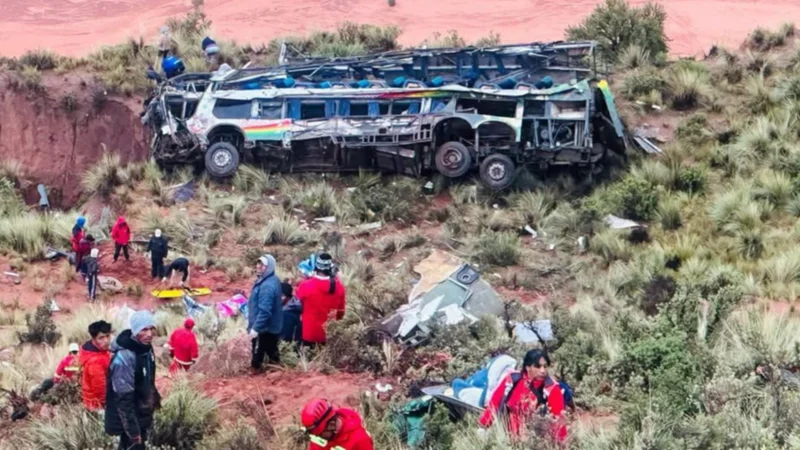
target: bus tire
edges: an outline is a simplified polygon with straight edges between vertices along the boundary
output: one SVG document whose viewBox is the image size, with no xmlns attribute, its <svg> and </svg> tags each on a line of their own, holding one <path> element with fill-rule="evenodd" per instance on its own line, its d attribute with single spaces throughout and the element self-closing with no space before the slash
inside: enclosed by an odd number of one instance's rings
<svg viewBox="0 0 800 450">
<path fill-rule="evenodd" d="M 484 159 L 480 167 L 480 177 L 484 184 L 495 190 L 501 190 L 509 187 L 514 181 L 516 174 L 516 168 L 514 162 L 507 156 L 503 154 L 491 154 Z"/>
<path fill-rule="evenodd" d="M 450 178 L 455 178 L 463 176 L 468 172 L 472 165 L 472 156 L 466 146 L 457 141 L 451 141 L 445 143 L 440 146 L 435 155 L 435 165 L 438 172 Z"/>
<path fill-rule="evenodd" d="M 207 149 L 204 160 L 205 168 L 209 175 L 215 178 L 227 178 L 233 176 L 238 168 L 240 160 L 240 155 L 238 149 L 232 144 L 228 142 L 216 142 Z"/>
</svg>

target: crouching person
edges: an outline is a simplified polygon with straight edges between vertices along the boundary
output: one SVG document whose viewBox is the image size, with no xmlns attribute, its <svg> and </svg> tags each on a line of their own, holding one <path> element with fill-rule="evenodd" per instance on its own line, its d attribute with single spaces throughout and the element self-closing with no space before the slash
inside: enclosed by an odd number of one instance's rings
<svg viewBox="0 0 800 450">
<path fill-rule="evenodd" d="M 357 412 L 349 409 L 335 407 L 326 400 L 315 398 L 308 402 L 304 407 L 301 413 L 301 422 L 310 439 L 309 450 L 374 450 L 373 440 L 364 427 L 362 419 Z"/>
<path fill-rule="evenodd" d="M 155 410 L 160 407 L 160 396 L 155 385 L 156 373 L 156 361 L 151 343 L 155 333 L 155 322 L 152 314 L 147 311 L 138 311 L 132 315 L 130 320 L 131 328 L 122 332 L 111 345 L 112 358 L 109 370 L 106 395 L 105 430 L 107 434 L 120 437 L 120 450 L 144 450 L 148 431 L 151 427 Z"/>
<path fill-rule="evenodd" d="M 491 426 L 496 419 L 504 420 L 510 433 L 515 439 L 520 437 L 526 425 L 533 417 L 551 415 L 555 420 L 552 430 L 552 437 L 559 442 L 564 442 L 567 437 L 567 430 L 563 422 L 562 413 L 565 406 L 565 400 L 559 383 L 548 374 L 550 360 L 547 354 L 539 350 L 529 350 L 524 357 L 522 370 L 518 372 L 512 372 L 502 379 L 493 393 L 489 404 L 480 418 L 480 424 L 485 427 Z"/>
</svg>

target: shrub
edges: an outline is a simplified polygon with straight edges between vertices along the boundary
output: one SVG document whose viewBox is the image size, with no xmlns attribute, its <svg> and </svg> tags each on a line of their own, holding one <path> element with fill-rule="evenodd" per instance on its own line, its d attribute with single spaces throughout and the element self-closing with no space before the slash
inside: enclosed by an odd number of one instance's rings
<svg viewBox="0 0 800 450">
<path fill-rule="evenodd" d="M 666 12 L 661 5 L 650 2 L 639 8 L 633 8 L 624 0 L 606 0 L 603 4 L 596 6 L 595 10 L 577 26 L 571 26 L 566 29 L 567 40 L 597 40 L 602 57 L 610 62 L 616 62 L 620 52 L 636 44 L 653 57 L 666 53 L 668 49 L 664 32 L 664 23 L 666 19 Z"/>
<path fill-rule="evenodd" d="M 510 266 L 518 264 L 521 257 L 521 253 L 520 249 L 521 245 L 519 237 L 515 233 L 505 232 L 484 231 L 477 240 L 475 244 L 474 259 L 481 264 L 500 266 Z"/>
<path fill-rule="evenodd" d="M 217 425 L 217 403 L 191 387 L 186 380 L 179 380 L 172 385 L 168 394 L 162 402 L 162 406 L 155 416 L 155 421 L 148 442 L 154 446 L 168 446 L 178 450 L 192 450 L 208 434 L 214 431 Z"/>
<path fill-rule="evenodd" d="M 268 173 L 257 167 L 247 165 L 243 165 L 238 168 L 234 177 L 233 184 L 236 190 L 243 194 L 251 195 L 257 198 L 265 194 L 274 188 L 273 184 Z"/>
<path fill-rule="evenodd" d="M 623 80 L 621 91 L 629 100 L 636 100 L 641 97 L 651 95 L 652 92 L 663 94 L 667 92 L 667 82 L 660 72 L 654 69 L 638 69 L 629 73 Z"/>
<path fill-rule="evenodd" d="M 370 221 L 379 218 L 384 221 L 404 220 L 408 221 L 412 219 L 413 203 L 419 192 L 416 187 L 406 180 L 400 180 L 384 183 L 379 180 L 374 183 L 360 183 L 350 197 L 350 201 L 359 220 L 364 221 Z"/>
<path fill-rule="evenodd" d="M 592 237 L 590 241 L 590 248 L 592 252 L 600 256 L 607 265 L 617 260 L 628 260 L 632 255 L 631 249 L 621 231 L 610 229 L 606 229 Z"/>
<path fill-rule="evenodd" d="M 622 69 L 636 69 L 649 66 L 652 62 L 652 58 L 649 52 L 638 44 L 632 44 L 623 50 L 618 57 L 618 67 Z"/>
<path fill-rule="evenodd" d="M 18 333 L 19 340 L 23 343 L 42 344 L 55 345 L 62 335 L 58 332 L 50 310 L 50 300 L 45 300 L 41 305 L 37 307 L 33 316 L 26 314 L 25 319 L 27 331 Z"/>
<path fill-rule="evenodd" d="M 262 232 L 264 245 L 269 245 L 273 244 L 296 245 L 307 243 L 312 243 L 318 241 L 319 235 L 303 229 L 297 219 L 288 215 L 281 215 L 270 220 Z"/>
<path fill-rule="evenodd" d="M 106 196 L 112 193 L 114 188 L 128 181 L 123 179 L 124 174 L 119 155 L 115 153 L 111 154 L 104 152 L 103 157 L 83 175 L 83 185 L 87 192 L 97 193 Z"/>
<path fill-rule="evenodd" d="M 262 440 L 255 428 L 247 424 L 240 419 L 233 428 L 226 428 L 210 438 L 204 439 L 199 445 L 198 450 L 268 450 L 262 445 Z"/>
<path fill-rule="evenodd" d="M 666 230 L 676 230 L 682 226 L 681 209 L 681 200 L 674 196 L 671 196 L 660 199 L 657 216 L 662 226 Z"/>
<path fill-rule="evenodd" d="M 705 190 L 707 177 L 706 172 L 702 167 L 694 166 L 689 167 L 681 167 L 678 171 L 678 175 L 675 181 L 673 188 L 693 194 L 701 193 Z"/>
<path fill-rule="evenodd" d="M 22 70 L 20 74 L 23 83 L 25 87 L 32 91 L 37 92 L 42 92 L 44 89 L 44 85 L 42 84 L 41 73 L 36 67 L 28 66 L 23 66 Z"/>
<path fill-rule="evenodd" d="M 654 316 L 658 314 L 660 305 L 664 304 L 670 300 L 675 293 L 677 284 L 673 278 L 665 275 L 657 275 L 651 279 L 644 289 L 641 298 L 641 306 L 643 310 L 647 315 Z"/>
<path fill-rule="evenodd" d="M 78 102 L 76 98 L 71 94 L 65 94 L 61 99 L 60 103 L 62 108 L 67 112 L 72 112 L 78 109 Z"/>
<path fill-rule="evenodd" d="M 712 133 L 708 129 L 708 121 L 706 115 L 701 113 L 695 113 L 680 123 L 676 131 L 676 137 L 692 144 L 698 145 L 708 141 L 712 137 Z"/>
<path fill-rule="evenodd" d="M 0 217 L 18 216 L 24 211 L 25 205 L 23 200 L 14 187 L 12 181 L 4 177 L 0 177 Z"/>
<path fill-rule="evenodd" d="M 248 199 L 243 195 L 232 195 L 227 197 L 214 197 L 209 202 L 209 206 L 218 221 L 225 220 L 234 226 L 240 226 L 244 224 L 244 216 L 249 205 Z"/>
<path fill-rule="evenodd" d="M 794 192 L 794 188 L 792 180 L 787 175 L 782 172 L 776 172 L 768 169 L 759 172 L 756 179 L 756 189 L 754 193 L 754 198 L 765 200 L 777 208 L 784 208 L 790 201 Z"/>
<path fill-rule="evenodd" d="M 653 218 L 657 210 L 659 196 L 656 187 L 642 178 L 630 174 L 621 180 L 610 185 L 607 190 L 601 191 L 586 202 L 585 206 L 601 214 L 614 213 L 633 220 L 649 220 Z"/>
<path fill-rule="evenodd" d="M 55 54 L 47 50 L 39 49 L 40 50 L 29 51 L 25 52 L 19 59 L 19 63 L 23 65 L 35 68 L 39 71 L 43 71 L 55 69 L 59 62 L 59 57 Z"/>
<path fill-rule="evenodd" d="M 746 104 L 753 114 L 766 114 L 779 104 L 779 100 L 778 93 L 770 88 L 767 84 L 763 73 L 749 77 L 745 82 Z"/>
<path fill-rule="evenodd" d="M 679 68 L 672 71 L 667 80 L 668 87 L 671 94 L 671 104 L 674 109 L 683 110 L 694 108 L 709 97 L 711 90 L 710 80 L 707 73 L 689 68 Z"/>
<path fill-rule="evenodd" d="M 25 432 L 25 440 L 38 449 L 51 450 L 80 449 L 110 449 L 114 447 L 114 438 L 105 434 L 102 418 L 85 410 L 82 406 L 72 406 L 57 408 L 57 412 L 53 417 L 33 419 Z"/>
<path fill-rule="evenodd" d="M 318 217 L 322 217 L 336 215 L 338 202 L 334 188 L 325 182 L 322 182 L 309 185 L 300 185 L 296 183 L 285 183 L 280 190 L 290 196 L 291 200 L 290 206 L 302 209 L 304 213 L 307 213 Z"/>
</svg>

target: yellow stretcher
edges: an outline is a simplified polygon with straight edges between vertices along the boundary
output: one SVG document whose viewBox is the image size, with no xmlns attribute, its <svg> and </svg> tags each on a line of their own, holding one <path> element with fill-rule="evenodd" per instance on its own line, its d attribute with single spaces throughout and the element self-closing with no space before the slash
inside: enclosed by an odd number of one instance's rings
<svg viewBox="0 0 800 450">
<path fill-rule="evenodd" d="M 168 299 L 179 298 L 185 295 L 193 297 L 199 296 L 210 295 L 213 291 L 209 288 L 191 288 L 187 289 L 173 289 L 153 290 L 152 293 L 153 296 L 160 299 Z"/>
</svg>

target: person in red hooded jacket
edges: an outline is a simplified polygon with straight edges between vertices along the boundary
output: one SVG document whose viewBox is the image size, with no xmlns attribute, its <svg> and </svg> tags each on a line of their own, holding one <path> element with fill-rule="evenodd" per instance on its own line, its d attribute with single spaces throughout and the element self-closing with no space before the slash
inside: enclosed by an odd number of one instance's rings
<svg viewBox="0 0 800 450">
<path fill-rule="evenodd" d="M 326 340 L 325 326 L 328 320 L 333 317 L 337 320 L 341 320 L 345 312 L 345 289 L 342 283 L 335 276 L 331 254 L 323 253 L 316 257 L 314 275 L 300 283 L 296 290 L 295 294 L 302 306 L 301 320 L 302 324 L 302 340 L 305 345 L 325 344 Z"/>
<path fill-rule="evenodd" d="M 363 421 L 357 412 L 349 409 L 335 407 L 326 400 L 317 398 L 309 401 L 301 411 L 301 422 L 310 438 L 309 450 L 374 450 L 372 438 L 363 426 Z"/>
<path fill-rule="evenodd" d="M 522 372 L 512 372 L 502 379 L 493 393 L 488 406 L 484 411 L 479 420 L 480 425 L 487 427 L 491 426 L 498 417 L 506 422 L 509 432 L 516 437 L 520 436 L 526 423 L 536 415 L 543 415 L 550 414 L 556 419 L 553 425 L 552 435 L 559 442 L 564 442 L 567 437 L 567 430 L 561 419 L 565 404 L 563 395 L 559 383 L 548 375 L 550 360 L 547 354 L 539 350 L 530 350 L 524 356 Z"/>
<path fill-rule="evenodd" d="M 119 216 L 111 231 L 111 238 L 114 240 L 115 246 L 113 257 L 113 262 L 117 261 L 121 250 L 123 253 L 126 261 L 130 261 L 128 249 L 131 237 L 131 231 L 129 226 L 123 216 Z"/>
<path fill-rule="evenodd" d="M 84 255 L 81 248 L 81 243 L 86 236 L 85 230 L 86 218 L 80 215 L 77 219 L 75 224 L 72 229 L 71 245 L 73 250 L 75 253 L 75 262 L 76 272 L 80 272 L 81 268 L 82 258 Z"/>
<path fill-rule="evenodd" d="M 192 330 L 195 324 L 192 318 L 187 318 L 184 323 L 184 326 L 175 330 L 171 335 L 167 344 L 171 354 L 173 361 L 170 367 L 170 373 L 173 374 L 179 370 L 183 370 L 188 371 L 198 358 L 199 354 L 198 344 L 196 338 Z"/>
<path fill-rule="evenodd" d="M 83 403 L 88 411 L 97 411 L 105 408 L 106 394 L 106 380 L 111 357 L 110 348 L 112 327 L 110 323 L 100 320 L 89 325 L 88 329 L 91 339 L 81 346 L 79 356 L 81 371 L 81 387 Z"/>
</svg>

